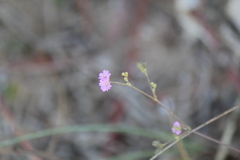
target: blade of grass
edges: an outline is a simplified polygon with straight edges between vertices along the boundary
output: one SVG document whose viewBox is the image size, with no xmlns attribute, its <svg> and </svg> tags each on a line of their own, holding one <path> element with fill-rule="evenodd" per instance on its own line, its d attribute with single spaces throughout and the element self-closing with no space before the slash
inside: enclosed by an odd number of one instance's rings
<svg viewBox="0 0 240 160">
<path fill-rule="evenodd" d="M 40 131 L 33 133 L 28 134 L 20 137 L 10 139 L 0 142 L 0 147 L 3 147 L 16 144 L 21 142 L 39 138 L 60 134 L 78 132 L 116 132 L 120 133 L 136 135 L 137 136 L 141 136 L 149 138 L 160 139 L 163 141 L 165 141 L 168 139 L 172 138 L 171 135 L 158 130 L 146 129 L 128 126 L 119 125 L 108 125 L 96 124 L 94 125 L 88 125 L 72 126 L 57 128 L 49 129 Z"/>
</svg>

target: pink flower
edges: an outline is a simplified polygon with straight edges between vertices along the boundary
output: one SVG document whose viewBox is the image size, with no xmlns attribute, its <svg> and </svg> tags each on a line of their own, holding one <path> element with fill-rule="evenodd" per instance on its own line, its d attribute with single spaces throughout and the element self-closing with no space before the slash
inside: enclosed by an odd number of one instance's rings
<svg viewBox="0 0 240 160">
<path fill-rule="evenodd" d="M 102 91 L 104 92 L 109 90 L 112 86 L 109 81 L 110 80 L 100 80 L 100 81 L 99 85 Z"/>
<path fill-rule="evenodd" d="M 103 70 L 103 72 L 101 73 L 99 73 L 99 79 L 102 80 L 109 80 L 111 75 L 111 73 L 107 70 Z"/>
<path fill-rule="evenodd" d="M 102 91 L 104 92 L 109 90 L 112 86 L 110 83 L 110 79 L 111 73 L 107 70 L 103 70 L 103 72 L 99 74 L 99 85 Z"/>
<path fill-rule="evenodd" d="M 182 132 L 181 128 L 181 124 L 177 121 L 176 120 L 173 124 L 172 131 L 174 133 L 177 135 L 180 135 Z"/>
</svg>

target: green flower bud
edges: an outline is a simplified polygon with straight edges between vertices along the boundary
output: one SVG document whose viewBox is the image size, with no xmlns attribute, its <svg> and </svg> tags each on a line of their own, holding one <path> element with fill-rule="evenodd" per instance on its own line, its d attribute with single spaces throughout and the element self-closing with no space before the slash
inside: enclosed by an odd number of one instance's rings
<svg viewBox="0 0 240 160">
<path fill-rule="evenodd" d="M 155 90 L 157 86 L 158 85 L 153 82 L 151 82 L 151 85 Z"/>
<path fill-rule="evenodd" d="M 144 62 L 145 63 L 141 63 L 137 62 L 136 64 L 138 68 L 142 73 L 147 74 L 147 72 L 146 63 Z"/>
<path fill-rule="evenodd" d="M 122 72 L 122 74 L 121 75 L 125 77 L 128 77 L 128 72 Z"/>
<path fill-rule="evenodd" d="M 179 136 L 177 136 L 173 137 L 177 140 L 179 140 Z"/>
<path fill-rule="evenodd" d="M 152 145 L 157 148 L 155 152 L 156 153 L 157 153 L 163 149 L 165 145 L 166 144 L 163 144 L 159 141 L 153 141 Z"/>
<path fill-rule="evenodd" d="M 129 86 L 131 86 L 131 83 L 127 82 L 126 84 Z"/>
</svg>

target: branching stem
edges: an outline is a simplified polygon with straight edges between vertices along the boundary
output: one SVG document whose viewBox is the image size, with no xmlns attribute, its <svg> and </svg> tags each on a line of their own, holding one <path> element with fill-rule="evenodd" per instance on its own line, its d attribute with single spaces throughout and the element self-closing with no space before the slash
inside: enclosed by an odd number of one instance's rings
<svg viewBox="0 0 240 160">
<path fill-rule="evenodd" d="M 217 116 L 213 118 L 199 126 L 194 129 L 193 129 L 185 134 L 184 134 L 178 138 L 180 139 L 174 141 L 170 144 L 168 145 L 162 150 L 153 156 L 150 160 L 154 160 L 156 158 L 164 152 L 170 148 L 178 142 L 193 133 L 194 133 L 200 136 L 224 146 L 228 147 L 228 148 L 237 152 L 240 153 L 240 150 L 228 145 L 221 142 L 217 140 L 205 135 L 198 132 L 197 131 L 202 128 L 209 124 L 226 115 L 239 108 L 240 108 L 240 106 L 236 106 L 232 108 Z M 179 118 L 169 109 L 165 106 L 157 99 L 156 98 L 153 92 L 153 96 L 152 96 L 137 88 L 131 84 L 127 84 L 119 82 L 111 81 L 111 83 L 112 83 L 129 86 L 143 94 L 148 97 L 154 101 L 155 101 L 160 105 L 166 110 L 167 110 L 169 114 L 170 114 L 178 121 L 184 126 L 188 126 Z M 147 75 L 148 74 L 145 74 L 148 80 L 149 85 L 150 83 L 150 81 Z M 151 89 L 152 91 L 152 88 Z"/>
</svg>

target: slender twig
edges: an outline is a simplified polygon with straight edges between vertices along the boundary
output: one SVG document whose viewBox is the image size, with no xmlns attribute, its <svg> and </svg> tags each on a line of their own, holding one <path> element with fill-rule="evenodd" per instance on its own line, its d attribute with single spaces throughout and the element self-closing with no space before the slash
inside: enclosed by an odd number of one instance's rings
<svg viewBox="0 0 240 160">
<path fill-rule="evenodd" d="M 169 109 L 158 100 L 156 102 L 160 105 L 166 110 L 169 112 L 167 113 L 170 113 L 175 119 L 181 123 L 181 125 L 185 125 L 186 127 L 186 124 L 178 117 Z"/>
<path fill-rule="evenodd" d="M 143 94 L 153 100 L 155 99 L 150 95 L 146 93 L 132 85 L 128 85 L 125 83 L 118 82 L 114 81 L 110 81 L 110 83 L 113 83 L 122 85 L 129 86 Z"/>
<path fill-rule="evenodd" d="M 162 150 L 153 156 L 150 160 L 154 160 L 156 158 L 164 152 L 170 148 L 178 142 L 191 134 L 202 128 L 218 119 L 226 115 L 239 108 L 240 108 L 240 106 L 235 106 L 237 107 L 234 107 L 217 116 L 213 118 L 199 126 L 192 130 L 188 133 L 184 135 L 179 137 L 179 139 L 174 141 L 174 142 L 170 144 Z M 232 147 L 228 149 L 231 149 L 239 153 L 240 153 L 240 150 L 237 149 L 233 147 Z M 213 139 L 208 139 L 211 140 Z M 216 142 L 215 139 L 214 141 Z M 218 141 L 217 143 L 219 143 Z M 225 146 L 227 146 L 226 144 Z"/>
<path fill-rule="evenodd" d="M 148 97 L 154 101 L 155 101 L 160 105 L 166 110 L 177 120 L 183 125 L 185 125 L 185 123 L 179 118 L 169 109 L 164 105 L 157 99 L 156 99 L 152 96 L 137 88 L 131 84 L 132 85 L 128 85 L 125 83 L 118 82 L 112 81 L 109 82 L 112 83 L 123 85 L 129 86 L 143 94 Z"/>
<path fill-rule="evenodd" d="M 147 79 L 149 85 L 151 89 L 153 96 L 155 99 L 156 101 L 157 97 L 155 91 L 153 91 L 149 77 L 147 73 L 145 75 Z"/>
<path fill-rule="evenodd" d="M 183 143 L 183 141 L 179 141 L 177 144 L 177 147 L 179 151 L 182 158 L 182 159 L 187 160 L 191 160 L 191 159 Z"/>
<path fill-rule="evenodd" d="M 240 153 L 240 150 L 235 148 L 231 146 L 221 142 L 221 141 L 216 140 L 210 137 L 198 132 L 194 132 L 194 134 L 196 134 L 210 140 L 217 143 L 227 147 L 228 148 L 235 151 Z"/>
<path fill-rule="evenodd" d="M 191 160 L 191 159 L 187 151 L 184 146 L 182 141 L 181 141 L 177 143 L 178 149 L 182 158 L 185 160 Z M 154 100 L 158 102 L 158 104 L 162 105 L 162 107 L 166 109 L 167 111 L 168 109 L 168 108 L 164 106 L 158 99 L 156 93 L 156 88 L 152 88 L 154 87 L 152 86 L 148 75 L 147 73 L 148 72 L 144 73 L 146 77 L 151 90 L 154 98 Z M 173 111 L 169 110 L 168 112 L 172 114 L 171 115 L 176 119 L 179 121 L 183 124 L 185 124 L 176 116 L 174 115 L 176 114 L 171 113 Z"/>
<path fill-rule="evenodd" d="M 182 136 L 177 140 L 170 144 L 154 156 L 149 160 L 153 160 L 154 159 L 168 149 L 172 146 L 176 144 L 176 143 L 189 135 L 196 132 L 199 136 L 201 136 L 207 139 L 217 143 L 228 147 L 228 148 L 240 153 L 240 150 L 237 149 L 221 142 L 208 136 L 202 134 L 196 131 L 202 128 L 218 119 L 235 110 L 239 108 L 240 106 L 236 106 L 213 118 L 199 126 L 187 133 Z M 145 95 L 151 99 L 155 101 L 159 104 L 166 110 L 177 120 L 184 126 L 185 125 L 186 127 L 186 124 L 179 118 L 169 109 L 161 103 L 158 99 L 156 100 L 155 98 L 141 90 L 132 85 L 133 84 L 128 85 L 124 83 L 119 82 L 115 82 L 111 81 L 111 83 L 112 83 L 129 86 L 136 90 Z"/>
<path fill-rule="evenodd" d="M 230 109 L 215 117 L 206 122 L 194 129 L 193 130 L 194 132 L 204 127 L 209 124 L 222 117 L 226 115 L 239 108 L 240 106 L 236 106 Z"/>
</svg>

